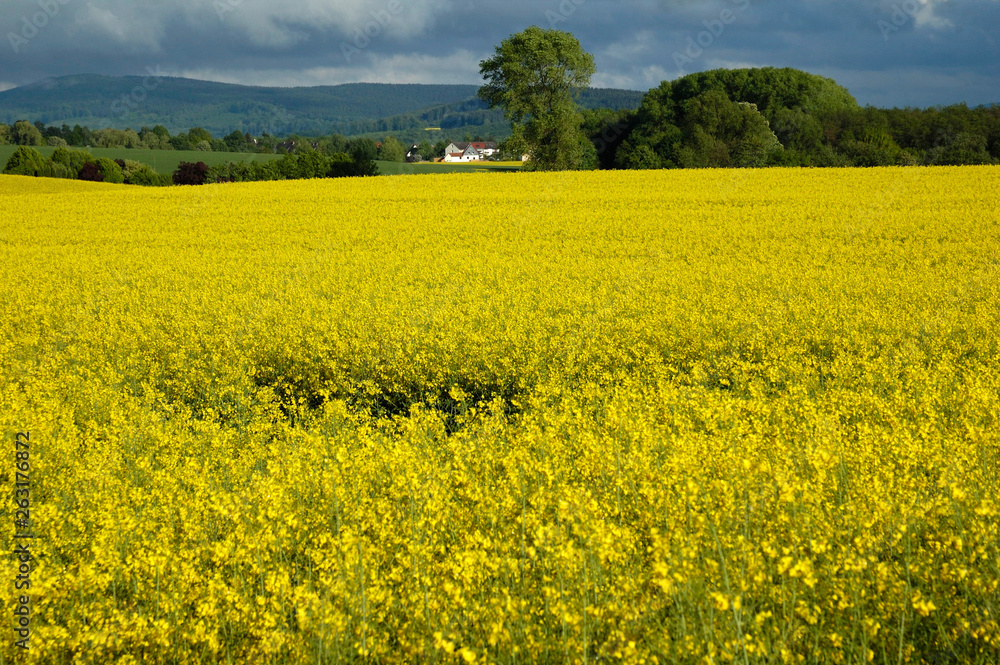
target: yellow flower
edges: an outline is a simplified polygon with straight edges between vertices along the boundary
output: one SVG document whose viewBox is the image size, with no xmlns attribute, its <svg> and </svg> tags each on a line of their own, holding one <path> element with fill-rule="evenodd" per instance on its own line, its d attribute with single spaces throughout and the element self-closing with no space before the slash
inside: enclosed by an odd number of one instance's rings
<svg viewBox="0 0 1000 665">
<path fill-rule="evenodd" d="M 730 601 L 726 595 L 718 592 L 713 592 L 709 594 L 715 608 L 720 611 L 727 611 L 730 607 Z"/>
</svg>

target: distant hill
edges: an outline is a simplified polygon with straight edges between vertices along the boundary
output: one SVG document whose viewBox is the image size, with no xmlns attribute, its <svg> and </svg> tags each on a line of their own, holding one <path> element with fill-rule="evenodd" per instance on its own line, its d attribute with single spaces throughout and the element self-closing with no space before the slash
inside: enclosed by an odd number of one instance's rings
<svg viewBox="0 0 1000 665">
<path fill-rule="evenodd" d="M 498 111 L 491 111 L 475 98 L 478 85 L 453 85 L 354 83 L 331 86 L 279 88 L 247 86 L 170 77 L 158 77 L 79 75 L 47 79 L 0 93 L 0 122 L 11 123 L 22 118 L 51 125 L 80 125 L 92 128 L 119 128 L 164 125 L 173 133 L 203 126 L 218 138 L 236 130 L 258 135 L 264 131 L 276 136 L 292 134 L 319 135 L 337 132 L 348 135 L 403 130 L 408 137 L 430 124 L 457 132 L 505 134 L 510 130 Z M 598 89 L 585 91 L 580 103 L 585 107 L 638 108 L 643 92 Z"/>
</svg>

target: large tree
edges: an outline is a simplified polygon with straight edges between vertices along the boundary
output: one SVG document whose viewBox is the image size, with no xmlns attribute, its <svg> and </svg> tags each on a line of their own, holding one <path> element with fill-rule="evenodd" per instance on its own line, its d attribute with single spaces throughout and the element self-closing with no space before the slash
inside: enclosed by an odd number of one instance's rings
<svg viewBox="0 0 1000 665">
<path fill-rule="evenodd" d="M 42 134 L 34 125 L 27 121 L 17 121 L 11 130 L 11 140 L 13 144 L 24 146 L 40 146 L 44 143 Z"/>
<path fill-rule="evenodd" d="M 752 68 L 735 70 L 721 69 L 691 74 L 673 81 L 665 81 L 645 95 L 639 109 L 630 118 L 613 161 L 618 168 L 732 167 L 741 166 L 755 167 L 773 163 L 808 165 L 832 165 L 833 157 L 823 124 L 842 117 L 845 123 L 858 116 L 861 110 L 849 92 L 831 80 L 792 69 Z"/>
<path fill-rule="evenodd" d="M 532 26 L 520 33 L 511 36 L 495 48 L 496 55 L 480 63 L 480 71 L 486 81 L 479 91 L 479 96 L 493 108 L 501 107 L 512 124 L 515 136 L 521 140 L 531 158 L 526 167 L 541 170 L 556 170 L 580 168 L 584 163 L 586 138 L 581 131 L 582 117 L 576 103 L 576 97 L 582 88 L 586 88 L 595 69 L 593 57 L 583 50 L 578 40 L 569 33 Z"/>
<path fill-rule="evenodd" d="M 395 137 L 389 136 L 384 139 L 378 151 L 378 158 L 383 161 L 397 162 L 401 162 L 405 161 L 406 150 L 400 142 Z"/>
</svg>

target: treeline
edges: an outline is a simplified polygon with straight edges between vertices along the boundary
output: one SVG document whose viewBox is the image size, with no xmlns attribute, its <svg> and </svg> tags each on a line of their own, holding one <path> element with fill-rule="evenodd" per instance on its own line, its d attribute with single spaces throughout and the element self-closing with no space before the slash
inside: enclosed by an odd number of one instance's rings
<svg viewBox="0 0 1000 665">
<path fill-rule="evenodd" d="M 313 137 L 293 135 L 282 139 L 265 134 L 259 137 L 233 132 L 222 139 L 214 138 L 207 130 L 197 127 L 173 136 L 161 124 L 152 128 L 144 127 L 139 131 L 112 129 L 93 130 L 77 125 L 71 128 L 65 125 L 58 127 L 18 120 L 14 125 L 0 124 L 0 145 L 10 144 L 31 147 L 46 146 L 90 148 L 177 150 L 191 150 L 211 152 L 278 154 L 297 154 L 314 151 L 327 156 L 365 154 L 376 160 L 400 162 L 405 160 L 410 141 L 405 144 L 393 136 L 384 136 L 378 141 L 366 136 L 349 138 L 341 134 Z M 426 159 L 443 156 L 449 141 L 442 140 L 433 145 L 424 140 L 421 144 L 420 154 Z M 495 141 L 495 134 L 483 132 L 464 136 L 465 141 Z"/>
<path fill-rule="evenodd" d="M 149 186 L 164 186 L 172 184 L 171 177 L 154 171 L 149 165 L 137 161 L 120 159 L 114 160 L 102 157 L 95 158 L 92 154 L 84 150 L 72 150 L 65 147 L 57 147 L 49 158 L 33 148 L 21 145 L 12 155 L 3 169 L 3 174 L 42 177 L 46 177 Z"/>
<path fill-rule="evenodd" d="M 350 141 L 347 137 L 335 135 L 311 139 L 293 135 L 283 139 L 264 133 L 260 137 L 235 131 L 222 138 L 216 138 L 206 129 L 198 127 L 173 135 L 162 125 L 143 127 L 138 131 L 130 129 L 92 129 L 79 125 L 48 126 L 40 122 L 32 123 L 22 120 L 10 125 L 0 124 L 0 145 L 9 144 L 27 146 L 59 146 L 64 147 L 141 149 L 278 154 L 282 154 L 306 147 L 330 154 L 346 152 Z"/>
<path fill-rule="evenodd" d="M 174 184 L 189 185 L 198 185 L 210 183 L 264 181 L 327 178 L 375 176 L 379 173 L 376 163 L 368 155 L 341 153 L 327 155 L 314 150 L 293 154 L 285 154 L 281 158 L 265 162 L 229 162 L 209 167 L 202 162 L 194 163 L 182 163 L 174 175 Z"/>
<path fill-rule="evenodd" d="M 763 68 L 701 72 L 663 83 L 647 93 L 637 111 L 583 110 L 583 129 L 593 147 L 590 167 L 634 169 L 712 167 L 949 165 L 1000 163 L 1000 106 L 969 107 L 963 104 L 925 109 L 860 107 L 848 91 L 831 80 L 792 69 Z"/>
<path fill-rule="evenodd" d="M 369 139 L 371 146 L 363 142 L 355 146 L 355 152 L 326 155 L 314 150 L 304 151 L 298 154 L 285 154 L 281 158 L 263 162 L 229 162 L 209 167 L 203 162 L 181 162 L 172 176 L 156 172 L 149 165 L 133 160 L 95 157 L 88 151 L 57 147 L 49 158 L 30 146 L 20 146 L 12 155 L 3 169 L 2 174 L 71 179 L 145 186 L 196 185 L 212 183 L 368 176 L 378 175 L 378 168 L 372 157 L 374 145 Z"/>
</svg>

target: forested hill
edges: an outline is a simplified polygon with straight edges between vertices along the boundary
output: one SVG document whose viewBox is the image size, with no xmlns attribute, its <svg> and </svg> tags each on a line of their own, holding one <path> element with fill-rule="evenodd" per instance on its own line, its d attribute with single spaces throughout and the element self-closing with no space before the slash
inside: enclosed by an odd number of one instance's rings
<svg viewBox="0 0 1000 665">
<path fill-rule="evenodd" d="M 444 85 L 359 83 L 312 87 L 255 87 L 170 77 L 118 77 L 89 75 L 52 78 L 0 93 L 0 124 L 23 119 L 57 125 L 119 128 L 164 125 L 173 133 L 199 126 L 219 137 L 236 130 L 258 135 L 264 132 L 277 136 L 293 134 L 318 135 L 336 132 L 351 134 L 378 130 L 379 123 L 392 125 L 390 118 L 429 116 L 406 125 L 415 127 L 428 118 L 460 130 L 466 123 L 460 118 L 448 122 L 447 114 L 485 110 L 473 100 L 479 87 L 472 85 Z M 642 97 L 641 92 L 617 90 L 588 90 L 584 107 L 637 108 Z M 478 132 L 487 123 L 479 114 L 467 117 Z"/>
</svg>

